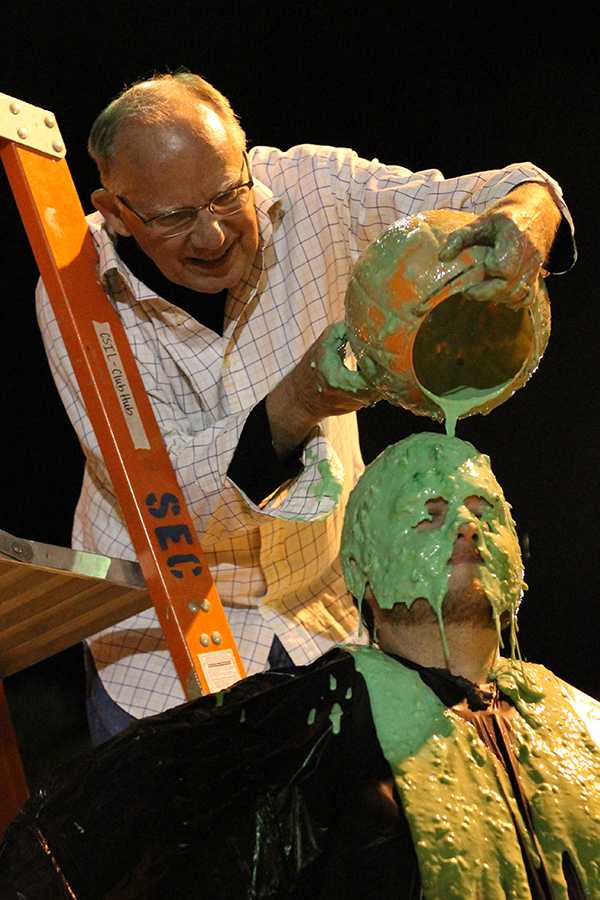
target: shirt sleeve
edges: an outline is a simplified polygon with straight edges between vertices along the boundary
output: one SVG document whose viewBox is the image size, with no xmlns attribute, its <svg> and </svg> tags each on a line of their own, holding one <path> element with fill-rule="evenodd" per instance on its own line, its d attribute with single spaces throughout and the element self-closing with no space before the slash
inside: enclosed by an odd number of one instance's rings
<svg viewBox="0 0 600 900">
<path fill-rule="evenodd" d="M 302 469 L 301 448 L 297 448 L 283 462 L 278 458 L 273 446 L 265 398 L 249 413 L 227 472 L 228 477 L 236 484 L 253 503 L 259 506 L 287 481 L 296 477 Z"/>
<path fill-rule="evenodd" d="M 479 215 L 522 183 L 533 182 L 542 183 L 548 187 L 561 214 L 563 223 L 555 242 L 549 263 L 550 271 L 556 274 L 569 270 L 576 260 L 573 221 L 559 185 L 549 174 L 531 162 L 515 163 L 499 169 L 446 178 L 436 169 L 412 173 L 395 166 L 383 166 L 376 160 L 368 162 L 351 154 L 337 172 L 335 182 L 338 199 L 349 206 L 349 229 L 359 242 L 361 251 L 378 235 L 382 220 L 389 225 L 401 215 L 410 215 L 433 209 L 450 209 L 467 211 Z"/>
<path fill-rule="evenodd" d="M 150 358 L 151 348 L 141 347 L 136 354 L 136 361 L 189 512 L 206 550 L 216 545 L 224 538 L 231 539 L 253 530 L 270 519 L 306 522 L 314 522 L 327 518 L 338 505 L 344 479 L 344 469 L 331 443 L 320 428 L 316 428 L 301 451 L 302 459 L 283 468 L 273 468 L 265 481 L 262 476 L 254 480 L 252 472 L 238 487 L 228 472 L 252 409 L 245 409 L 217 420 L 193 416 L 177 417 L 172 398 L 154 373 L 155 365 Z M 75 517 L 72 545 L 123 558 L 132 558 L 131 546 L 107 468 L 77 385 L 77 381 L 44 286 L 40 279 L 36 295 L 38 320 L 53 379 L 86 458 L 84 484 Z M 233 470 L 237 477 L 244 466 L 258 468 L 259 451 L 249 454 L 247 447 L 258 424 L 251 423 Z M 261 497 L 265 489 L 268 495 L 274 483 L 274 495 Z M 260 411 L 255 414 L 260 424 Z"/>
<path fill-rule="evenodd" d="M 555 273 L 566 271 L 572 266 L 576 258 L 573 221 L 558 183 L 540 167 L 530 162 L 515 163 L 502 168 L 446 178 L 439 169 L 431 168 L 414 172 L 400 165 L 383 164 L 378 159 L 366 160 L 350 149 L 306 144 L 293 147 L 285 153 L 275 148 L 260 147 L 251 152 L 253 171 L 268 184 L 276 195 L 287 195 L 291 204 L 310 203 L 311 192 L 325 198 L 324 207 L 335 204 L 337 220 L 344 225 L 350 240 L 350 250 L 356 257 L 378 236 L 382 229 L 403 217 L 434 209 L 454 209 L 480 214 L 519 185 L 526 182 L 537 182 L 547 185 L 563 217 L 563 224 L 551 255 L 550 270 Z"/>
</svg>

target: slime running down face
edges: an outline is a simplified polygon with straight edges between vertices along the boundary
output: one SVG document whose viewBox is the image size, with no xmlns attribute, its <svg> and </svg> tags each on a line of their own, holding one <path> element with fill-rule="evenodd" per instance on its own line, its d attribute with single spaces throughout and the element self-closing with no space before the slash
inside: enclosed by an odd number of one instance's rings
<svg viewBox="0 0 600 900">
<path fill-rule="evenodd" d="M 427 599 L 438 620 L 444 642 L 442 606 L 448 590 L 451 569 L 450 562 L 459 527 L 472 522 L 480 560 L 477 565 L 479 582 L 491 607 L 493 619 L 500 636 L 500 622 L 507 612 L 511 623 L 511 641 L 514 645 L 516 614 L 524 586 L 520 549 L 509 505 L 491 470 L 489 459 L 468 442 L 440 434 L 426 433 L 412 436 L 389 447 L 367 468 L 350 496 L 342 535 L 341 560 L 347 588 L 360 600 L 368 584 L 381 609 L 390 609 L 399 602 L 410 608 L 417 598 Z M 433 519 L 434 500 L 441 498 L 448 504 L 439 527 L 416 527 Z M 483 502 L 475 505 L 468 498 L 482 498 Z"/>
</svg>

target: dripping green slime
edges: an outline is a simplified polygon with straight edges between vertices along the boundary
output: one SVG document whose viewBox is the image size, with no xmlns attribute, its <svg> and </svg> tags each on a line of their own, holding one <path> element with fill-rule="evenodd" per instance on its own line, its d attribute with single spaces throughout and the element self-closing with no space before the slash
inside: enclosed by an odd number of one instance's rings
<svg viewBox="0 0 600 900">
<path fill-rule="evenodd" d="M 398 602 L 410 607 L 417 598 L 425 598 L 438 619 L 443 643 L 446 648 L 442 609 L 450 574 L 449 562 L 459 525 L 473 522 L 478 532 L 478 547 L 481 558 L 479 578 L 490 604 L 499 637 L 508 617 L 511 624 L 511 653 L 516 649 L 516 614 L 524 588 L 522 562 L 514 522 L 502 491 L 491 470 L 489 458 L 479 453 L 472 444 L 446 435 L 425 433 L 412 436 L 389 447 L 368 467 L 350 496 L 342 535 L 341 558 L 346 584 L 354 596 L 361 599 L 368 583 L 381 608 L 390 609 Z M 431 519 L 426 501 L 440 497 L 447 501 L 448 509 L 440 529 L 416 530 L 418 523 Z M 465 505 L 465 499 L 471 496 L 483 497 L 490 505 L 479 519 Z"/>
</svg>

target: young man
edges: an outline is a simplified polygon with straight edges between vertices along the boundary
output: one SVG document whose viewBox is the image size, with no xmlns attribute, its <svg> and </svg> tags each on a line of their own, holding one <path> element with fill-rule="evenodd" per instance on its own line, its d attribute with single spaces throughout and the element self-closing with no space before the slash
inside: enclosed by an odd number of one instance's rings
<svg viewBox="0 0 600 900">
<path fill-rule="evenodd" d="M 217 697 L 208 697 L 139 723 L 83 761 L 34 801 L 14 824 L 0 858 L 9 886 L 27 900 L 51 895 L 119 898 L 181 896 L 233 898 L 429 898 L 575 899 L 600 897 L 600 756 L 597 739 L 600 705 L 540 667 L 517 659 L 515 619 L 523 587 L 521 557 L 510 509 L 485 457 L 467 442 L 425 433 L 388 448 L 366 471 L 349 499 L 341 554 L 348 586 L 371 612 L 379 645 L 334 649 L 309 667 L 255 675 Z M 510 655 L 499 657 L 500 629 L 510 627 Z"/>
</svg>

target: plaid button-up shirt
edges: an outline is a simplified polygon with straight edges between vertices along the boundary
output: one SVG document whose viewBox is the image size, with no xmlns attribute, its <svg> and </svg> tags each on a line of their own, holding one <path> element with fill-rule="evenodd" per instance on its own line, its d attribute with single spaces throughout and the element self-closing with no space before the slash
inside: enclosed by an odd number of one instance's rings
<svg viewBox="0 0 600 900">
<path fill-rule="evenodd" d="M 559 186 L 531 163 L 446 180 L 438 170 L 417 172 L 362 159 L 351 150 L 302 144 L 286 151 L 260 146 L 250 151 L 261 246 L 247 281 L 228 294 L 223 335 L 219 336 L 180 309 L 152 293 L 123 263 L 99 213 L 88 218 L 99 256 L 99 274 L 122 319 L 172 461 L 249 674 L 263 669 L 273 635 L 277 634 L 296 664 L 309 662 L 332 645 L 355 635 L 356 615 L 342 579 L 337 557 L 346 497 L 363 468 L 354 414 L 324 420 L 305 445 L 302 473 L 260 510 L 226 475 L 248 413 L 298 361 L 327 325 L 344 318 L 344 295 L 354 261 L 381 230 L 401 216 L 435 208 L 465 209 L 478 214 L 523 181 L 547 182 L 564 211 Z M 37 300 L 39 321 L 53 376 L 86 457 L 84 481 L 74 520 L 73 546 L 125 559 L 135 556 L 45 290 L 40 283 Z M 152 608 L 104 631 L 89 641 L 101 676 L 112 697 L 134 715 L 154 714 L 185 699 Z M 343 487 L 338 500 L 323 493 L 319 464 L 326 459 Z"/>
</svg>

